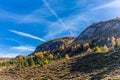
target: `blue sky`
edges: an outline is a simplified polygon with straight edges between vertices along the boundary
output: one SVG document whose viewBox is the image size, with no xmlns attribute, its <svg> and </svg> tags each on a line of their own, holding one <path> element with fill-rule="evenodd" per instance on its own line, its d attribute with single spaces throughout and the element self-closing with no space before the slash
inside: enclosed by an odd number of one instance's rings
<svg viewBox="0 0 120 80">
<path fill-rule="evenodd" d="M 20 54 L 25 55 L 27 55 L 34 51 L 35 47 L 49 40 L 61 37 L 70 36 L 77 36 L 87 27 L 91 24 L 96 22 L 108 20 L 115 17 L 120 16 L 120 0 L 96 0 L 98 1 L 92 0 L 0 0 L 0 57 L 15 57 L 15 56 Z"/>
</svg>

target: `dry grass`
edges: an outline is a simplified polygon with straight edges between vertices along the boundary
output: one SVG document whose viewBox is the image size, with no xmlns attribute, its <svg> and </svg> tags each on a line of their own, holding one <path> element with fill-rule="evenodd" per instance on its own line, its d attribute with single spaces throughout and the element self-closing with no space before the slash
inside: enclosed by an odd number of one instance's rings
<svg viewBox="0 0 120 80">
<path fill-rule="evenodd" d="M 77 56 L 74 57 L 69 60 L 65 60 L 65 59 L 54 61 L 47 65 L 43 67 L 28 67 L 20 69 L 13 69 L 5 71 L 0 73 L 0 78 L 4 80 L 101 80 L 120 80 L 120 56 L 119 52 L 109 53 L 103 54 L 95 53 L 87 55 Z"/>
</svg>

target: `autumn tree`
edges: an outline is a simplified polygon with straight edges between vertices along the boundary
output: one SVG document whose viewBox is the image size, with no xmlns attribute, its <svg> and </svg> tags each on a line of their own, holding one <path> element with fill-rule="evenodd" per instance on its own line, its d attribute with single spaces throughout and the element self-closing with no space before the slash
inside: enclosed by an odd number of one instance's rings
<svg viewBox="0 0 120 80">
<path fill-rule="evenodd" d="M 120 39 L 119 37 L 116 41 L 116 45 L 115 46 L 116 48 L 120 48 Z"/>
<path fill-rule="evenodd" d="M 112 35 L 111 40 L 112 48 L 114 48 L 116 41 L 115 37 L 113 36 Z"/>
<path fill-rule="evenodd" d="M 38 52 L 34 54 L 36 56 L 34 57 L 40 58 L 42 58 L 40 59 L 44 58 L 44 53 L 42 52 Z"/>
<path fill-rule="evenodd" d="M 62 50 L 66 49 L 65 48 L 65 46 L 63 45 L 59 48 Z"/>
<path fill-rule="evenodd" d="M 53 54 L 49 54 L 49 59 L 53 60 L 52 59 L 54 58 Z"/>
<path fill-rule="evenodd" d="M 34 58 L 34 56 L 32 55 L 27 58 Z"/>
<path fill-rule="evenodd" d="M 102 48 L 97 46 L 96 45 L 95 51 L 99 53 L 103 52 Z"/>
<path fill-rule="evenodd" d="M 45 64 L 48 64 L 49 63 L 47 59 L 45 60 Z"/>
<path fill-rule="evenodd" d="M 89 43 L 87 43 L 87 42 L 83 44 L 84 49 L 85 48 L 90 46 Z"/>
<path fill-rule="evenodd" d="M 70 58 L 68 54 L 66 54 L 65 57 L 66 60 L 69 60 Z"/>
<path fill-rule="evenodd" d="M 91 53 L 92 51 L 91 47 L 90 49 L 89 47 L 87 50 L 88 53 Z"/>
<path fill-rule="evenodd" d="M 104 52 L 109 52 L 109 49 L 105 44 L 103 48 L 104 50 Z"/>
</svg>

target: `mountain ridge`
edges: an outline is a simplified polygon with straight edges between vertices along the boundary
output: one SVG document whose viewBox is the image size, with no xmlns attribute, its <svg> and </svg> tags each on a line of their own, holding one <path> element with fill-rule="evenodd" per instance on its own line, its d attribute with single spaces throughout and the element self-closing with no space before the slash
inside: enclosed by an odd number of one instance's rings
<svg viewBox="0 0 120 80">
<path fill-rule="evenodd" d="M 63 54 L 71 52 L 70 50 L 72 50 L 72 47 L 79 45 L 77 44 L 81 45 L 77 47 L 82 48 L 84 47 L 82 45 L 86 44 L 84 43 L 89 43 L 90 47 L 101 46 L 108 45 L 106 46 L 111 47 L 111 40 L 109 40 L 113 37 L 118 38 L 120 38 L 120 18 L 118 17 L 105 21 L 103 21 L 96 23 L 94 23 L 86 28 L 79 36 L 75 38 L 76 37 L 68 37 L 55 39 L 40 45 L 36 48 L 33 54 L 36 52 L 43 51 L 49 51 L 54 54 L 60 53 L 59 52 Z M 60 50 L 60 46 L 62 46 L 62 45 L 67 49 L 61 52 Z M 67 45 L 64 41 L 66 38 L 69 42 L 69 40 L 72 41 L 68 44 L 67 42 Z M 59 51 L 55 51 L 56 48 Z M 58 41 L 58 42 L 56 41 L 57 39 Z M 59 45 L 58 46 L 58 47 L 55 46 Z M 77 51 L 72 51 L 75 52 Z"/>
</svg>

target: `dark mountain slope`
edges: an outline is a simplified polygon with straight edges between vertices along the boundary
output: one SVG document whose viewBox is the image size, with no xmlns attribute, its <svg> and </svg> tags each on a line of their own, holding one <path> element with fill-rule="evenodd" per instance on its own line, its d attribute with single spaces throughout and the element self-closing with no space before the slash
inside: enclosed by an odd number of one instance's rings
<svg viewBox="0 0 120 80">
<path fill-rule="evenodd" d="M 106 44 L 109 45 L 108 42 L 109 44 L 109 39 L 113 36 L 116 38 L 120 38 L 120 18 L 117 18 L 107 21 L 96 23 L 95 23 L 91 25 L 85 30 L 76 38 L 74 42 L 81 43 L 87 42 L 91 43 L 92 41 L 92 44 L 97 45 L 101 45 L 102 46 Z"/>
<path fill-rule="evenodd" d="M 74 41 L 75 37 L 63 37 L 65 38 L 60 38 L 53 40 L 50 41 L 40 45 L 35 49 L 34 54 L 36 52 L 45 51 L 49 51 L 50 53 L 54 53 L 54 54 L 60 51 L 60 47 L 63 46 L 65 47 L 72 43 Z"/>
</svg>

